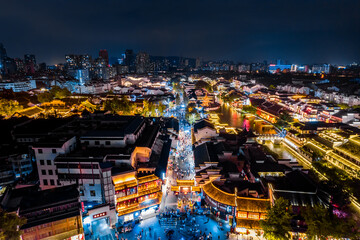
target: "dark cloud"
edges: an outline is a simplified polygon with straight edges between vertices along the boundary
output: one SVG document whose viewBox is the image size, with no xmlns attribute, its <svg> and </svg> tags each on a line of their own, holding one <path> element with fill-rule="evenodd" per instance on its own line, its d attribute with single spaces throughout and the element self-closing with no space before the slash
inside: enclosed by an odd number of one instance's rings
<svg viewBox="0 0 360 240">
<path fill-rule="evenodd" d="M 52 63 L 63 61 L 65 53 L 88 53 L 95 56 L 100 48 L 107 48 L 111 56 L 118 56 L 127 48 L 146 51 L 153 55 L 176 55 L 194 57 L 201 57 L 205 59 L 227 59 L 239 61 L 258 61 L 280 58 L 299 63 L 327 62 L 334 63 L 347 63 L 360 60 L 360 13 L 360 1 L 356 0 L 242 0 L 199 0 L 177 1 L 144 0 L 112 1 L 41 0 L 5 1 L 0 0 L 0 41 L 6 46 L 9 55 L 14 57 L 21 56 L 25 53 L 34 53 L 40 61 Z"/>
</svg>

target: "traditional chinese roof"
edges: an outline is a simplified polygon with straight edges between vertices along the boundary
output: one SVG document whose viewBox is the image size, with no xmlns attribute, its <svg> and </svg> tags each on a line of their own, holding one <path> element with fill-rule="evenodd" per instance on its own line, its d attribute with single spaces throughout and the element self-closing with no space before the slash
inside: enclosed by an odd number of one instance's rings
<svg viewBox="0 0 360 240">
<path fill-rule="evenodd" d="M 20 114 L 22 116 L 31 117 L 29 118 L 36 116 L 36 115 L 41 113 L 45 110 L 41 108 L 36 106 L 32 106 L 34 107 L 30 107 L 17 112 L 17 114 Z"/>
<path fill-rule="evenodd" d="M 231 194 L 221 190 L 215 186 L 212 182 L 209 183 L 204 185 L 203 188 L 204 193 L 209 197 L 216 201 L 225 205 L 232 206 L 236 206 L 237 204 L 237 210 L 239 211 L 258 212 L 266 212 L 268 207 L 270 206 L 270 200 L 268 199 L 253 198 L 243 197 L 236 197 L 236 203 L 235 200 L 235 194 Z"/>
<path fill-rule="evenodd" d="M 143 176 L 145 177 L 140 177 L 138 178 L 138 182 L 139 184 L 147 182 L 154 181 L 159 179 L 158 177 L 152 174 L 153 175 Z"/>
<path fill-rule="evenodd" d="M 215 129 L 213 124 L 206 120 L 202 120 L 198 121 L 197 123 L 195 123 L 193 128 L 194 130 L 194 132 L 196 132 L 200 129 L 202 129 L 206 127 L 208 127 L 214 129 Z"/>
</svg>

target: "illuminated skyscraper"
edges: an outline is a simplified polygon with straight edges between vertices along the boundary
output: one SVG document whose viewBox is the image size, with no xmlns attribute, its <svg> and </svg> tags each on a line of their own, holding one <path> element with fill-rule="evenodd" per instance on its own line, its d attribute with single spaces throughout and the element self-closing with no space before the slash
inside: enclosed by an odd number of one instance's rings
<svg viewBox="0 0 360 240">
<path fill-rule="evenodd" d="M 105 60 L 106 64 L 107 67 L 109 64 L 109 58 L 108 53 L 106 49 L 103 49 L 99 51 L 99 57 L 100 57 Z"/>
<path fill-rule="evenodd" d="M 70 54 L 65 56 L 67 64 L 68 69 L 89 69 L 91 66 L 91 58 L 88 54 L 82 55 L 78 55 Z"/>
</svg>

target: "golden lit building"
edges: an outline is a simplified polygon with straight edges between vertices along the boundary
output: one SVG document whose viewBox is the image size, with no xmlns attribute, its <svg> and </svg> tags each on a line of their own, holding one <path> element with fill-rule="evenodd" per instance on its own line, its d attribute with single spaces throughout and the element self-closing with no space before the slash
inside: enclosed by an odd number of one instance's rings
<svg viewBox="0 0 360 240">
<path fill-rule="evenodd" d="M 119 217 L 119 221 L 124 223 L 144 217 L 145 215 L 154 213 L 156 209 L 161 202 L 162 196 L 162 180 L 158 177 L 156 175 L 152 174 L 146 176 L 138 177 L 136 171 L 132 168 L 124 171 L 119 168 L 120 172 L 115 168 L 112 173 L 112 177 L 115 189 L 115 193 L 116 211 Z"/>
<path fill-rule="evenodd" d="M 270 205 L 270 198 L 257 198 L 238 196 L 237 189 L 235 188 L 233 193 L 226 192 L 220 189 L 221 188 L 213 183 L 215 182 L 211 182 L 204 185 L 202 188 L 206 203 L 210 206 L 212 213 L 219 217 L 222 215 L 226 217 L 226 219 L 232 219 L 235 215 L 236 221 L 236 225 L 237 231 L 241 231 L 243 229 L 260 229 L 260 220 L 265 219 L 267 210 Z"/>
</svg>

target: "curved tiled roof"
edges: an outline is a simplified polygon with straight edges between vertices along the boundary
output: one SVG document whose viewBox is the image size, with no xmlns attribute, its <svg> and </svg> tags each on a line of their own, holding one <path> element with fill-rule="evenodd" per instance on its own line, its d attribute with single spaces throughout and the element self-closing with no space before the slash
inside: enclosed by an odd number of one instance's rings
<svg viewBox="0 0 360 240">
<path fill-rule="evenodd" d="M 249 198 L 247 197 L 238 197 L 236 198 L 237 204 L 237 210 L 239 211 L 258 212 L 263 212 L 265 213 L 270 205 L 270 199 Z M 203 190 L 207 196 L 220 203 L 230 206 L 235 206 L 235 194 L 231 194 L 223 191 L 218 188 L 211 182 L 203 186 Z"/>
<path fill-rule="evenodd" d="M 210 183 L 206 184 L 203 186 L 203 190 L 206 194 L 208 196 L 214 200 L 220 203 L 230 206 L 235 206 L 235 196 L 236 195 L 227 193 L 215 187 L 211 181 Z"/>
</svg>

